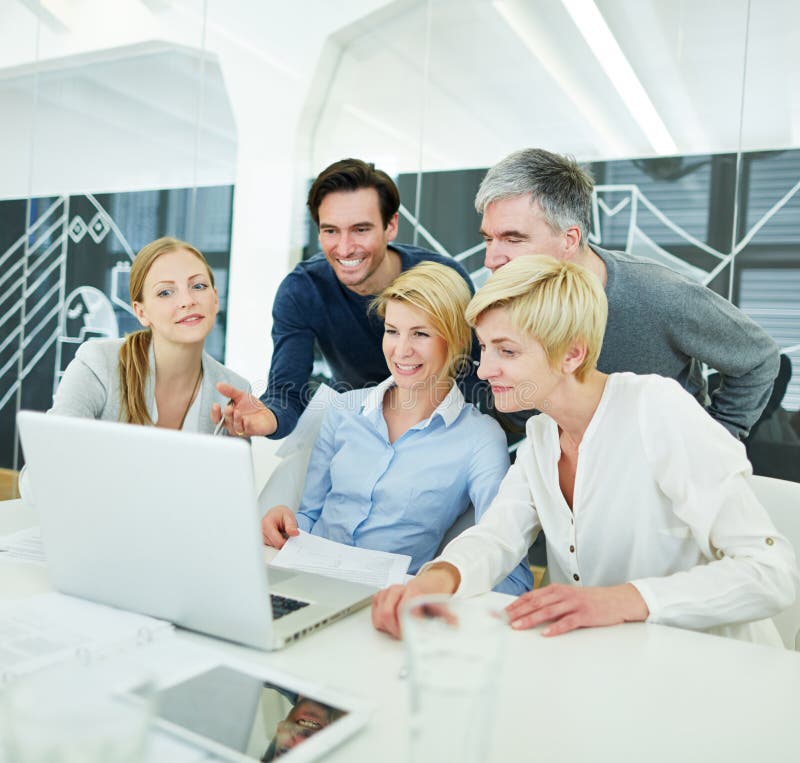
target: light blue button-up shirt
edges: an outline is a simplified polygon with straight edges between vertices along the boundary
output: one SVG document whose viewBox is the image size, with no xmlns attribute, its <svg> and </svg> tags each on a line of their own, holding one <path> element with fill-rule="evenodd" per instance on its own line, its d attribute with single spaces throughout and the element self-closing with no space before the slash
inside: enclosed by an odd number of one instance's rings
<svg viewBox="0 0 800 763">
<path fill-rule="evenodd" d="M 391 377 L 367 392 L 360 406 L 344 405 L 332 406 L 325 417 L 310 458 L 303 497 L 297 513 L 298 526 L 307 532 L 349 545 L 411 555 L 410 573 L 435 556 L 444 534 L 471 502 L 474 507 L 476 520 L 488 509 L 509 466 L 505 435 L 497 423 L 466 402 L 455 385 L 430 417 L 416 424 L 393 443 L 389 441 L 387 425 L 383 415 L 383 398 L 394 382 Z M 524 562 L 494 589 L 518 595 L 532 588 L 531 574 Z"/>
</svg>

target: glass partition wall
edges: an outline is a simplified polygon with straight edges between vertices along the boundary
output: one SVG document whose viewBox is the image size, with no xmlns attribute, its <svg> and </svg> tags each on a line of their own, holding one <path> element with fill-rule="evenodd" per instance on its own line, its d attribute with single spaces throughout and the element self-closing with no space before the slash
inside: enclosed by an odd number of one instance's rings
<svg viewBox="0 0 800 763">
<path fill-rule="evenodd" d="M 657 259 L 731 299 L 773 335 L 786 357 L 770 411 L 748 447 L 758 472 L 800 479 L 798 424 L 800 369 L 800 193 L 800 55 L 793 36 L 800 23 L 800 5 L 788 0 L 428 0 L 357 0 L 278 7 L 249 0 L 132 0 L 71 2 L 10 0 L 0 6 L 0 259 L 0 466 L 20 466 L 14 419 L 19 407 L 46 409 L 61 373 L 82 340 L 94 336 L 118 336 L 135 326 L 127 300 L 127 269 L 137 248 L 161 234 L 187 238 L 209 257 L 217 277 L 223 311 L 207 349 L 258 384 L 269 364 L 269 309 L 275 288 L 300 251 L 316 252 L 316 233 L 302 210 L 309 179 L 330 162 L 349 155 L 371 160 L 397 178 L 402 198 L 400 238 L 461 259 L 479 285 L 486 276 L 473 196 L 487 168 L 511 151 L 532 145 L 571 154 L 591 168 L 597 184 L 591 241 Z"/>
<path fill-rule="evenodd" d="M 47 409 L 64 369 L 82 342 L 93 337 L 116 337 L 138 328 L 128 297 L 128 273 L 136 251 L 154 238 L 167 234 L 191 241 L 207 255 L 216 277 L 222 307 L 218 321 L 206 349 L 221 361 L 224 357 L 236 132 L 217 57 L 204 49 L 204 3 L 194 0 L 184 4 L 183 39 L 160 40 L 164 30 L 140 2 L 122 2 L 114 9 L 105 3 L 6 3 L 0 11 L 0 46 L 20 64 L 4 68 L 0 80 L 0 108 L 3 112 L 0 191 L 0 467 L 20 466 L 21 460 L 14 428 L 18 409 Z"/>
<path fill-rule="evenodd" d="M 590 167 L 597 185 L 591 242 L 655 259 L 707 285 L 739 306 L 773 336 L 785 357 L 768 416 L 754 432 L 748 447 L 757 472 L 800 480 L 800 187 L 800 97 L 794 84 L 800 74 L 800 57 L 793 39 L 800 17 L 798 4 L 773 0 L 734 0 L 723 5 L 707 0 L 429 0 L 395 2 L 330 37 L 327 64 L 316 73 L 326 84 L 324 97 L 313 98 L 301 129 L 307 135 L 310 176 L 332 161 L 349 154 L 373 161 L 397 177 L 402 195 L 400 239 L 449 254 L 464 262 L 479 285 L 486 275 L 473 198 L 487 167 L 514 150 L 534 146 L 571 154 Z"/>
</svg>

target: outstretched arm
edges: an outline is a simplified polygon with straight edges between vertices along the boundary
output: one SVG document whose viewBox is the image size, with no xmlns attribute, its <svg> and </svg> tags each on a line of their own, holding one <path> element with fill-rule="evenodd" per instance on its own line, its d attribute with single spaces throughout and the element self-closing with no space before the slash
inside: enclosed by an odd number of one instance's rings
<svg viewBox="0 0 800 763">
<path fill-rule="evenodd" d="M 497 495 L 500 486 L 509 469 L 509 458 L 505 435 L 497 422 L 486 416 L 480 420 L 485 429 L 476 442 L 470 463 L 468 491 L 475 511 L 475 523 L 479 522 Z M 533 579 L 526 555 L 516 568 L 504 579 L 495 585 L 493 590 L 517 596 L 531 590 L 533 586 Z"/>
<path fill-rule="evenodd" d="M 273 304 L 273 323 L 272 332 L 273 348 L 267 388 L 261 398 L 262 403 L 273 412 L 275 427 L 270 434 L 276 438 L 283 438 L 293 431 L 308 401 L 308 383 L 312 372 L 315 335 L 309 321 L 309 307 L 296 297 L 308 288 L 302 277 L 291 272 L 280 285 Z"/>
<path fill-rule="evenodd" d="M 397 638 L 401 638 L 401 617 L 404 603 L 415 597 L 430 594 L 451 594 L 458 588 L 460 577 L 458 570 L 449 563 L 431 565 L 405 585 L 395 585 L 381 591 L 374 596 L 372 602 L 372 621 L 375 628 Z"/>
<path fill-rule="evenodd" d="M 238 389 L 221 381 L 216 386 L 218 391 L 230 400 L 223 409 L 217 402 L 213 404 L 211 410 L 211 418 L 214 423 L 218 423 L 224 416 L 224 425 L 229 434 L 236 436 L 248 436 L 269 435 L 275 433 L 277 426 L 277 421 L 274 413 L 248 391 Z"/>
<path fill-rule="evenodd" d="M 436 562 L 448 562 L 458 569 L 460 576 L 459 595 L 468 596 L 486 592 L 506 578 L 526 557 L 528 549 L 538 533 L 541 526 L 533 501 L 523 463 L 526 458 L 530 458 L 530 444 L 526 442 L 519 449 L 516 462 L 508 471 L 501 483 L 497 495 L 476 525 L 467 529 L 447 545 Z"/>
</svg>

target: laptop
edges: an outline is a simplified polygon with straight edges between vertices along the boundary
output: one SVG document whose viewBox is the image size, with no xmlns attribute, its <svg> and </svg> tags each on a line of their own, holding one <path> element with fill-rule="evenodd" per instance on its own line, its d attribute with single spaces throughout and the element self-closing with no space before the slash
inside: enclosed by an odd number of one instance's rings
<svg viewBox="0 0 800 763">
<path fill-rule="evenodd" d="M 167 620 L 185 628 L 265 650 L 273 650 L 367 605 L 376 588 L 304 572 L 266 568 L 249 443 L 244 440 L 23 411 L 17 420 L 41 526 L 42 539 L 52 586 L 64 593 Z"/>
</svg>

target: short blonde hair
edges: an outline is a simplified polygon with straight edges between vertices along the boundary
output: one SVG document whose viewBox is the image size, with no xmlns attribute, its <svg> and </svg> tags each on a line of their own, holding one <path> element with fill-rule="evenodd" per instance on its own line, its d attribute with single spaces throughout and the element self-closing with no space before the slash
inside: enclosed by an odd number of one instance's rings
<svg viewBox="0 0 800 763">
<path fill-rule="evenodd" d="M 425 261 L 402 273 L 374 299 L 370 307 L 384 320 L 389 300 L 407 304 L 425 313 L 429 318 L 433 329 L 447 342 L 447 357 L 445 373 L 453 379 L 469 360 L 472 341 L 472 333 L 464 315 L 471 296 L 467 283 L 455 269 L 439 263 Z"/>
<path fill-rule="evenodd" d="M 570 348 L 577 342 L 586 346 L 586 356 L 575 372 L 575 377 L 583 382 L 591 371 L 595 369 L 602 345 L 607 319 L 607 299 L 600 280 L 587 269 L 573 263 L 541 255 L 518 256 L 491 275 L 484 286 L 473 297 L 466 310 L 466 320 L 475 327 L 485 312 L 497 308 L 506 310 L 512 325 L 518 331 L 533 337 L 541 344 L 552 367 L 556 368 Z"/>
</svg>

